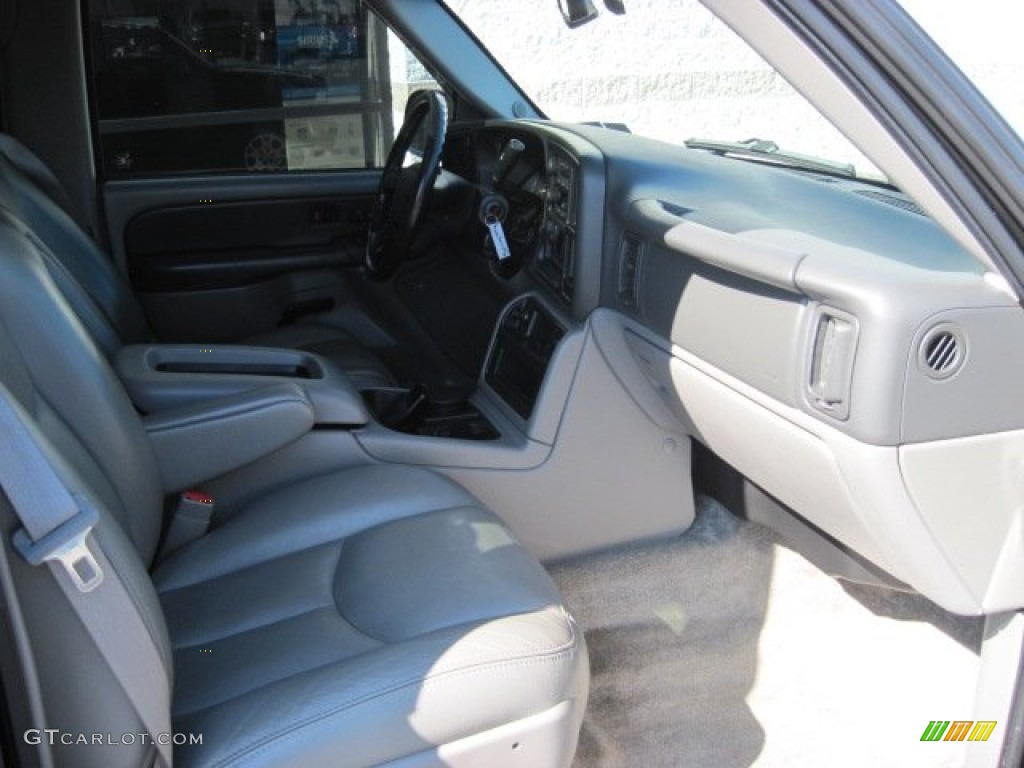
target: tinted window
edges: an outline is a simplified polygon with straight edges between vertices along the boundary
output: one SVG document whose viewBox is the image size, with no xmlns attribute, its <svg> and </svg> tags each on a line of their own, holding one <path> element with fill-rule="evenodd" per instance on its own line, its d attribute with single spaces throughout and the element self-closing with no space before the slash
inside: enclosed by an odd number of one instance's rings
<svg viewBox="0 0 1024 768">
<path fill-rule="evenodd" d="M 361 2 L 354 0 L 90 0 L 89 27 L 94 103 L 101 148 L 101 173 L 106 177 L 167 172 L 272 171 L 377 167 L 382 164 L 394 135 L 394 112 L 401 114 L 410 79 L 421 80 L 423 67 Z"/>
</svg>

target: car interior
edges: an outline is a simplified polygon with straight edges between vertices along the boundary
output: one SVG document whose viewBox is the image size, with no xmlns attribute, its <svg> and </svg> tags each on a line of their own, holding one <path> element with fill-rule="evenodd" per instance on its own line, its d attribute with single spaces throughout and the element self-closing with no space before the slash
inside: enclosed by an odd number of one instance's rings
<svg viewBox="0 0 1024 768">
<path fill-rule="evenodd" d="M 666 143 L 611 126 L 546 120 L 446 4 L 430 0 L 303 3 L 3 0 L 0 4 L 0 438 L 3 766 L 505 766 L 993 764 L 1015 748 L 1024 584 L 1024 523 L 1018 474 L 1024 453 L 1024 321 L 1019 298 L 933 187 L 892 185 L 736 145 Z M 957 753 L 961 763 L 919 762 L 920 730 L 936 718 L 998 724 Z M 845 757 L 821 753 L 848 722 L 878 729 Z M 401 51 L 425 71 L 403 94 L 386 82 Z"/>
</svg>

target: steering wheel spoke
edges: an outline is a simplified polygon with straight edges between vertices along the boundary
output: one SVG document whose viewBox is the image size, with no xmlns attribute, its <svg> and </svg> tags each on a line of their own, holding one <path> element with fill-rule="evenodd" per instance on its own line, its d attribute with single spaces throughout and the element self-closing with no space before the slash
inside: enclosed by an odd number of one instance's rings
<svg viewBox="0 0 1024 768">
<path fill-rule="evenodd" d="M 438 91 L 423 91 L 413 96 L 407 108 L 405 120 L 390 151 L 382 172 L 378 197 L 370 217 L 365 263 L 366 272 L 375 279 L 386 279 L 408 257 L 414 233 L 425 208 L 425 202 L 438 172 L 448 122 L 447 105 L 443 94 Z M 418 161 L 406 166 L 405 161 L 421 129 L 424 136 L 422 153 Z"/>
</svg>

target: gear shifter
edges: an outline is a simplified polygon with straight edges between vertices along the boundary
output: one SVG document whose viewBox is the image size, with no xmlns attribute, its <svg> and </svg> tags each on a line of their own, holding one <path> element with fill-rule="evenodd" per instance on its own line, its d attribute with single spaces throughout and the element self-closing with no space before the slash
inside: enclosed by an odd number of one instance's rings
<svg viewBox="0 0 1024 768">
<path fill-rule="evenodd" d="M 370 390 L 364 393 L 371 411 L 375 414 L 379 423 L 388 428 L 397 431 L 405 431 L 410 429 L 421 416 L 429 402 L 426 390 L 422 385 L 415 385 L 409 389 L 393 388 L 385 388 Z"/>
</svg>

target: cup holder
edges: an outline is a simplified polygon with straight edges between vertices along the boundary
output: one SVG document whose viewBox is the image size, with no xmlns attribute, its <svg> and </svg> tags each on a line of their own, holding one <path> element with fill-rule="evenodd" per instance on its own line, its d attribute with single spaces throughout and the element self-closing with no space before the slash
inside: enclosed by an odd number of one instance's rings
<svg viewBox="0 0 1024 768">
<path fill-rule="evenodd" d="M 472 440 L 493 440 L 500 437 L 498 431 L 476 407 L 467 401 L 436 402 L 431 400 L 423 387 L 402 388 L 395 387 L 363 390 L 361 394 L 367 407 L 378 423 L 391 430 L 412 435 Z"/>
</svg>

